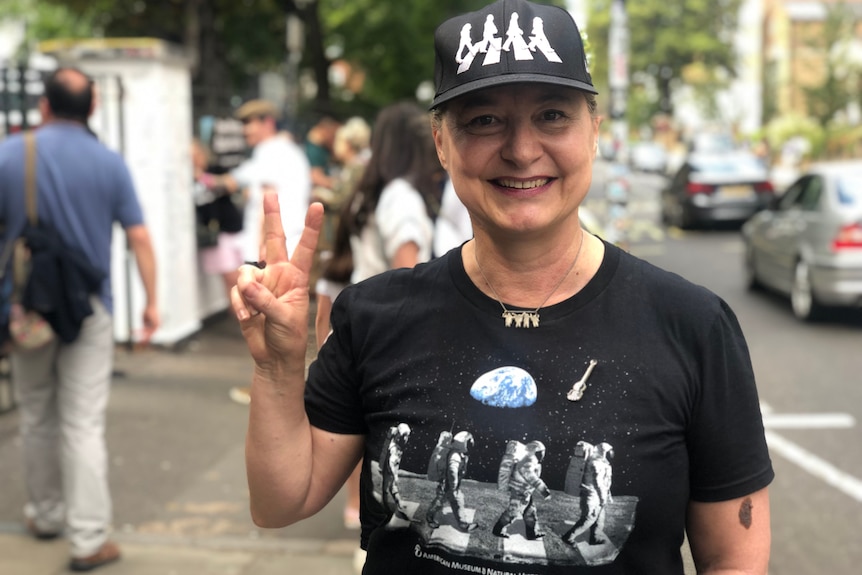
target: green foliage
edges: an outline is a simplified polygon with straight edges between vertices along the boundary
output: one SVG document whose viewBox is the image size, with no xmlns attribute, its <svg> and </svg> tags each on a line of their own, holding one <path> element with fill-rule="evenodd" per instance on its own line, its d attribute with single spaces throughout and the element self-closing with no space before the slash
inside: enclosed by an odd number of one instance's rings
<svg viewBox="0 0 862 575">
<path fill-rule="evenodd" d="M 55 38 L 87 37 L 100 35 L 97 20 L 98 8 L 91 3 L 83 3 L 79 10 L 73 11 L 70 7 L 32 0 L 0 0 L 0 21 L 17 21 L 25 23 L 25 36 L 23 44 L 19 46 L 16 54 L 17 60 L 24 61 L 33 49 L 34 44 L 40 40 Z"/>
<path fill-rule="evenodd" d="M 414 98 L 419 84 L 424 81 L 432 81 L 434 64 L 433 35 L 436 28 L 443 20 L 456 14 L 477 9 L 486 4 L 487 0 L 437 0 L 407 3 L 403 0 L 321 0 L 321 15 L 326 37 L 329 43 L 338 47 L 343 58 L 367 74 L 362 98 L 380 105 L 399 99 Z"/>
<path fill-rule="evenodd" d="M 835 119 L 837 113 L 845 109 L 852 101 L 858 101 L 858 90 L 862 73 L 858 64 L 854 64 L 849 57 L 848 40 L 854 38 L 858 19 L 847 5 L 838 4 L 827 7 L 827 16 L 819 33 L 812 34 L 812 38 L 807 42 L 809 50 L 818 54 L 824 63 L 824 79 L 820 85 L 804 89 L 809 114 L 825 123 Z"/>
<path fill-rule="evenodd" d="M 317 0 L 317 6 L 297 1 L 273 0 L 0 0 L 4 6 L 13 3 L 22 5 L 30 20 L 35 13 L 47 23 L 33 30 L 33 36 L 39 39 L 62 37 L 106 36 L 154 37 L 181 44 L 189 41 L 189 14 L 197 11 L 199 18 L 206 7 L 211 21 L 200 19 L 201 34 L 213 33 L 216 37 L 214 50 L 201 50 L 201 67 L 217 66 L 226 68 L 236 93 L 241 93 L 261 72 L 283 70 L 287 56 L 285 45 L 287 10 L 295 11 L 306 20 L 306 46 L 302 66 L 306 70 L 314 70 L 317 83 L 326 82 L 327 59 L 337 54 L 366 75 L 363 91 L 350 106 L 366 111 L 400 99 L 415 97 L 417 88 L 422 82 L 433 81 L 433 32 L 441 22 L 454 15 L 478 9 L 491 0 Z M 80 24 L 70 28 L 50 28 L 48 13 L 61 14 L 54 21 Z M 318 89 L 318 98 L 326 99 L 329 90 Z M 314 14 L 319 14 L 320 30 L 315 32 Z M 343 109 L 344 103 L 327 104 L 329 109 Z M 563 0 L 548 2 L 564 6 Z"/>
<path fill-rule="evenodd" d="M 771 120 L 763 129 L 763 135 L 772 150 L 780 150 L 786 142 L 795 137 L 801 137 L 808 141 L 810 148 L 809 157 L 818 158 L 822 156 L 826 143 L 826 132 L 823 126 L 814 118 L 793 114 L 789 114 Z"/>
<path fill-rule="evenodd" d="M 732 34 L 736 30 L 740 0 L 639 0 L 626 2 L 629 37 L 629 77 L 645 75 L 653 78 L 658 89 L 659 107 L 665 112 L 671 112 L 669 95 L 673 86 L 679 84 L 687 67 L 696 64 L 705 68 L 709 73 L 703 77 L 706 82 L 697 88 L 709 103 L 722 83 L 716 79 L 735 76 L 735 57 Z M 612 0 L 595 0 L 591 3 L 588 31 L 594 50 L 593 80 L 605 91 L 608 80 L 608 35 Z"/>
</svg>

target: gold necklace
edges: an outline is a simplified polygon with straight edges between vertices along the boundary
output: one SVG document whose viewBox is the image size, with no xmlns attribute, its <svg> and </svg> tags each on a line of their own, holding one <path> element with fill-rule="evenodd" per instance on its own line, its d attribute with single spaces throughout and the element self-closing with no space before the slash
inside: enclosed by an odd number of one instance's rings
<svg viewBox="0 0 862 575">
<path fill-rule="evenodd" d="M 581 237 L 576 255 L 571 265 L 553 289 L 539 306 L 532 311 L 514 311 L 506 308 L 494 287 L 487 278 L 478 260 L 477 252 L 474 245 L 474 258 L 478 269 L 483 279 L 491 290 L 503 311 L 502 315 L 505 327 L 525 328 L 538 327 L 540 322 L 540 317 L 538 312 L 559 288 L 574 268 L 578 261 L 583 245 L 585 232 L 581 229 Z"/>
</svg>

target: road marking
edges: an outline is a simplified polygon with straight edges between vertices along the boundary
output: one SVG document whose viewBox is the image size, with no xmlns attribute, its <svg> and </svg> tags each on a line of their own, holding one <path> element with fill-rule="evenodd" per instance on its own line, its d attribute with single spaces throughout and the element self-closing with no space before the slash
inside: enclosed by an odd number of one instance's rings
<svg viewBox="0 0 862 575">
<path fill-rule="evenodd" d="M 855 427 L 855 420 L 851 415 L 840 413 L 824 413 L 822 414 L 764 414 L 763 418 L 765 427 L 772 429 L 827 429 L 850 428 Z"/>
<path fill-rule="evenodd" d="M 846 473 L 820 457 L 809 452 L 778 434 L 768 429 L 807 429 L 850 428 L 855 426 L 855 419 L 848 414 L 836 413 L 812 414 L 774 414 L 769 404 L 761 404 L 766 439 L 771 451 L 777 453 L 809 473 L 856 500 L 862 503 L 862 481 Z"/>
<path fill-rule="evenodd" d="M 771 450 L 778 453 L 811 474 L 860 502 L 862 502 L 862 481 L 838 469 L 828 462 L 796 445 L 792 442 L 777 434 L 767 431 L 766 438 Z"/>
</svg>

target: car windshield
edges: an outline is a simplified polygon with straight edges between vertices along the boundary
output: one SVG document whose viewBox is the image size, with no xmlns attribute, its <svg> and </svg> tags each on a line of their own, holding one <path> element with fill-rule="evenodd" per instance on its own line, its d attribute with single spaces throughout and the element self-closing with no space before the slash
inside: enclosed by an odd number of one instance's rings
<svg viewBox="0 0 862 575">
<path fill-rule="evenodd" d="M 845 206 L 859 207 L 862 203 L 862 171 L 856 171 L 856 172 L 840 175 L 836 182 L 836 187 L 839 203 Z"/>
<path fill-rule="evenodd" d="M 728 154 L 699 154 L 692 157 L 690 163 L 695 170 L 711 176 L 730 175 L 740 175 L 757 176 L 763 179 L 766 175 L 766 171 L 762 162 L 755 156 L 742 153 L 730 153 Z"/>
</svg>

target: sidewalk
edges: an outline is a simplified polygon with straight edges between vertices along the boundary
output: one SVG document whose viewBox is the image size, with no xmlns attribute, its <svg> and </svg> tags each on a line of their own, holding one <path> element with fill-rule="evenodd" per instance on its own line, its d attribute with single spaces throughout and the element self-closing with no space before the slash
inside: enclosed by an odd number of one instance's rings
<svg viewBox="0 0 862 575">
<path fill-rule="evenodd" d="M 248 514 L 248 496 L 243 456 L 247 408 L 232 402 L 227 395 L 231 386 L 247 384 L 251 371 L 250 360 L 234 317 L 223 315 L 210 320 L 198 334 L 176 349 L 117 350 L 114 381 L 108 412 L 109 473 L 114 505 L 114 539 L 120 544 L 124 559 L 96 571 L 105 575 L 263 575 L 291 573 L 315 575 L 353 575 L 353 554 L 358 545 L 358 532 L 345 529 L 342 523 L 343 494 L 339 494 L 321 513 L 299 524 L 276 530 L 262 530 L 253 525 Z M 25 534 L 20 513 L 25 497 L 17 432 L 17 411 L 0 414 L 0 567 L 1 575 L 50 575 L 67 573 L 68 543 L 64 538 L 49 542 L 36 541 Z M 309 344 L 309 359 L 314 357 L 314 346 Z"/>
</svg>

